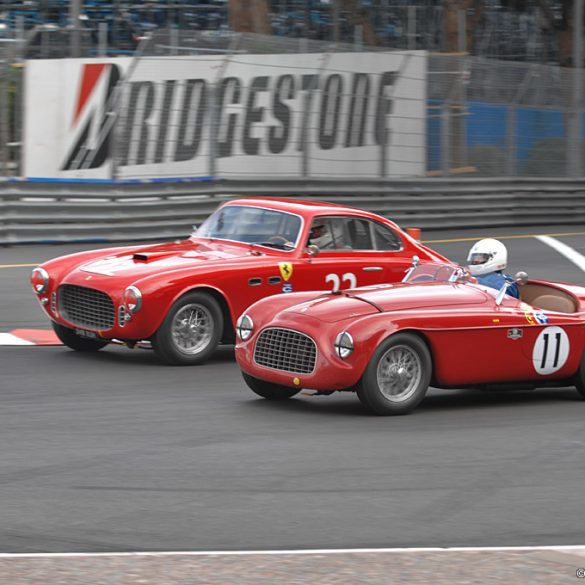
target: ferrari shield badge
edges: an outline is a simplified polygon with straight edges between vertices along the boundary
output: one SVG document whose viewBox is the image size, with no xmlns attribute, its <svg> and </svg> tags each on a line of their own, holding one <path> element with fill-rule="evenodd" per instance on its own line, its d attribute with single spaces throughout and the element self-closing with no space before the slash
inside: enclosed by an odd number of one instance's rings
<svg viewBox="0 0 585 585">
<path fill-rule="evenodd" d="M 512 329 L 508 329 L 507 336 L 510 339 L 515 340 L 519 339 L 523 336 L 523 332 L 521 328 L 510 328 Z"/>
<path fill-rule="evenodd" d="M 293 271 L 293 267 L 292 263 L 286 262 L 280 262 L 279 265 L 280 274 L 285 282 L 289 280 L 292 276 Z"/>
</svg>

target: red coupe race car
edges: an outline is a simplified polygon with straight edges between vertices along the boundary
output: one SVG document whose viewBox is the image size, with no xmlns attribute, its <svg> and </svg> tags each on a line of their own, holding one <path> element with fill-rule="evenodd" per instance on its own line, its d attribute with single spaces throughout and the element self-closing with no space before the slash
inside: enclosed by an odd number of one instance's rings
<svg viewBox="0 0 585 585">
<path fill-rule="evenodd" d="M 33 269 L 31 280 L 34 292 L 62 342 L 76 351 L 96 351 L 112 341 L 121 341 L 131 345 L 148 340 L 161 360 L 171 364 L 197 364 L 208 358 L 220 343 L 234 343 L 234 320 L 253 302 L 276 293 L 315 290 L 334 290 L 401 280 L 415 253 L 426 262 L 445 260 L 442 256 L 421 245 L 388 219 L 372 213 L 339 205 L 289 199 L 249 199 L 225 202 L 187 240 L 171 243 L 122 247 L 88 251 L 56 258 Z"/>
<path fill-rule="evenodd" d="M 463 268 L 450 265 L 417 264 L 416 260 L 402 283 L 366 287 L 323 294 L 301 293 L 282 295 L 254 303 L 237 321 L 236 357 L 247 385 L 258 395 L 273 400 L 286 399 L 305 389 L 316 390 L 320 394 L 346 390 L 353 391 L 368 410 L 379 415 L 405 414 L 413 410 L 423 399 L 429 386 L 440 388 L 529 388 L 574 385 L 585 398 L 585 287 L 558 283 L 528 280 L 524 272 L 517 275 L 522 300 L 506 295 L 506 285 L 499 291 L 475 283 Z"/>
</svg>

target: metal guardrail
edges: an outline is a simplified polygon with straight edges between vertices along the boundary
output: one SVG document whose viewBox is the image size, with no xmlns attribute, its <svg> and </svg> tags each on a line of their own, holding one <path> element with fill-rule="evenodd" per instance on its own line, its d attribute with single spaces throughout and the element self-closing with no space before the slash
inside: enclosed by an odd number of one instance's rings
<svg viewBox="0 0 585 585">
<path fill-rule="evenodd" d="M 135 239 L 146 240 L 153 239 L 160 240 L 185 237 L 223 201 L 242 196 L 271 196 L 319 199 L 358 207 L 374 211 L 390 218 L 404 228 L 436 229 L 556 224 L 560 225 L 585 224 L 585 180 L 569 179 L 438 179 L 387 181 L 280 180 L 272 182 L 220 180 L 164 182 L 41 182 L 12 179 L 0 181 L 0 246 L 30 243 L 98 241 L 111 242 Z"/>
</svg>

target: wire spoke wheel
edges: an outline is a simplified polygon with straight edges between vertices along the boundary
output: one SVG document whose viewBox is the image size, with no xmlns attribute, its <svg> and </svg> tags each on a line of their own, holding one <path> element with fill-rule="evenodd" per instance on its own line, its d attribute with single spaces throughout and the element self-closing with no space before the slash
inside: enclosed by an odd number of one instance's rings
<svg viewBox="0 0 585 585">
<path fill-rule="evenodd" d="M 356 389 L 358 397 L 364 406 L 371 412 L 378 415 L 400 415 L 409 413 L 421 402 L 426 394 L 432 374 L 432 357 L 425 340 L 413 332 L 399 332 L 383 340 L 373 354 Z"/>
<path fill-rule="evenodd" d="M 377 379 L 380 390 L 383 396 L 388 400 L 394 402 L 402 402 L 409 399 L 415 392 L 419 385 L 422 375 L 422 368 L 419 356 L 409 347 L 404 345 L 400 345 L 391 348 L 383 355 L 378 364 L 377 371 Z"/>
<path fill-rule="evenodd" d="M 224 321 L 221 308 L 217 301 L 208 293 L 201 291 L 193 291 L 178 299 L 169 310 L 163 322 L 151 339 L 152 344 L 156 354 L 165 363 L 176 365 L 193 365 L 201 363 L 208 359 L 216 349 L 222 337 L 224 326 Z"/>
<path fill-rule="evenodd" d="M 171 328 L 171 334 L 173 342 L 179 351 L 191 355 L 196 355 L 206 348 L 209 344 L 213 335 L 213 318 L 209 310 L 205 307 L 199 304 L 188 304 L 180 309 L 174 317 Z"/>
</svg>

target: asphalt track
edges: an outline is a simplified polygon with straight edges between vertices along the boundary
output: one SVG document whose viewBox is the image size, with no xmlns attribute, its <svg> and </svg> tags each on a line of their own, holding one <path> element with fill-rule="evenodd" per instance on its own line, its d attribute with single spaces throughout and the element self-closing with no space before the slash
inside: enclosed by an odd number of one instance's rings
<svg viewBox="0 0 585 585">
<path fill-rule="evenodd" d="M 211 551 L 449 547 L 569 546 L 585 544 L 585 405 L 573 388 L 506 393 L 431 390 L 422 405 L 411 416 L 379 418 L 367 415 L 354 395 L 302 396 L 280 405 L 258 399 L 243 385 L 230 347 L 225 347 L 206 365 L 194 368 L 164 367 L 149 351 L 110 347 L 94 355 L 78 354 L 61 347 L 0 347 L 0 436 L 2 459 L 0 470 L 0 553 Z M 509 271 L 524 270 L 534 276 L 585 284 L 585 271 L 531 234 L 563 234 L 555 237 L 585 256 L 585 228 L 549 226 L 532 228 L 423 233 L 422 241 L 460 262 L 475 239 L 486 235 L 504 237 L 510 253 Z M 0 330 L 49 327 L 28 287 L 29 264 L 93 245 L 0 248 Z M 0 562 L 0 584 L 5 568 Z"/>
</svg>

